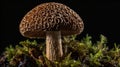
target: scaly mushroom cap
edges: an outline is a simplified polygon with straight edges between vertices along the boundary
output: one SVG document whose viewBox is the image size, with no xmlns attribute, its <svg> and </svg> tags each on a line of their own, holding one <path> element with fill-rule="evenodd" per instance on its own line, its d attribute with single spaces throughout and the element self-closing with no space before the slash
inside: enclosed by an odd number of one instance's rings
<svg viewBox="0 0 120 67">
<path fill-rule="evenodd" d="M 22 20 L 20 24 L 20 31 L 22 35 L 26 37 L 33 38 L 45 37 L 46 35 L 46 31 L 61 31 L 61 35 L 63 36 L 75 34 L 79 34 L 83 31 L 84 25 L 82 20 L 78 14 L 74 11 L 68 7 L 62 4 L 53 2 L 48 2 L 50 3 L 44 3 L 37 6 L 27 13 Z"/>
</svg>

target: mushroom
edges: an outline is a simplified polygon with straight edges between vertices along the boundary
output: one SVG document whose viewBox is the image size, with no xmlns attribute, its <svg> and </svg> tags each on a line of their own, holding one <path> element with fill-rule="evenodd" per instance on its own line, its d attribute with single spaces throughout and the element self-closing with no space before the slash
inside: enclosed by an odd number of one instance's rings
<svg viewBox="0 0 120 67">
<path fill-rule="evenodd" d="M 59 59 L 57 58 L 61 58 L 63 55 L 62 45 L 61 36 L 73 35 L 74 34 L 79 34 L 83 31 L 84 25 L 82 20 L 78 14 L 74 11 L 65 5 L 60 3 L 50 2 L 48 3 L 44 3 L 37 6 L 28 12 L 23 18 L 20 24 L 19 29 L 20 27 L 20 32 L 24 37 L 35 38 L 46 38 L 46 57 L 51 61 L 55 61 Z"/>
</svg>

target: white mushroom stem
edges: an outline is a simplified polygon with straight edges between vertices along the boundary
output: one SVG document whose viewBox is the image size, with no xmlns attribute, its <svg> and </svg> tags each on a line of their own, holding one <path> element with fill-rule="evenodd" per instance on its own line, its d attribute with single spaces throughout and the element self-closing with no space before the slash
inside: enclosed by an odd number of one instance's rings
<svg viewBox="0 0 120 67">
<path fill-rule="evenodd" d="M 52 61 L 56 61 L 57 60 L 61 57 L 63 56 L 62 44 L 61 39 L 61 32 L 59 31 L 47 31 L 46 36 L 46 56 L 48 59 L 48 60 Z"/>
</svg>

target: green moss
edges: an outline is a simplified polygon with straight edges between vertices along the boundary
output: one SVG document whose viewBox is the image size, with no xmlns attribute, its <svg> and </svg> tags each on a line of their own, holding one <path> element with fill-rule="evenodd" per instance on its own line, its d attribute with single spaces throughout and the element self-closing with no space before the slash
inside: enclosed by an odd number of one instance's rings
<svg viewBox="0 0 120 67">
<path fill-rule="evenodd" d="M 111 66 L 115 66 L 119 67 L 120 65 L 120 46 L 115 44 L 114 43 L 114 47 L 111 49 L 110 49 L 106 46 L 107 42 L 107 38 L 105 36 L 101 35 L 100 36 L 100 40 L 95 43 L 92 43 L 92 37 L 88 35 L 79 41 L 75 39 L 76 37 L 76 35 L 72 35 L 72 36 L 63 37 L 62 39 L 64 55 L 60 61 L 50 62 L 45 56 L 45 43 L 38 44 L 35 40 L 33 41 L 25 40 L 27 41 L 21 41 L 18 46 L 17 44 L 15 47 L 12 47 L 11 45 L 8 47 L 7 47 L 5 52 L 4 52 L 8 62 L 9 62 L 9 66 L 13 67 L 17 67 L 20 63 L 21 62 L 27 62 L 23 65 L 26 65 L 26 67 L 88 67 L 86 66 L 93 67 L 98 67 L 103 66 L 101 67 Z M 25 58 L 26 57 L 28 58 Z"/>
</svg>

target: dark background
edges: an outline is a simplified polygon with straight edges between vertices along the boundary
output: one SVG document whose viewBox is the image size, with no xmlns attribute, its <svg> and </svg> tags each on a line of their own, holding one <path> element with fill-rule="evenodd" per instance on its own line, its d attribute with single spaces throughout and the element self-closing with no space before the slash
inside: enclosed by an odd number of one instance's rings
<svg viewBox="0 0 120 67">
<path fill-rule="evenodd" d="M 11 45 L 9 44 L 15 45 L 19 43 L 19 41 L 28 39 L 24 37 L 20 34 L 19 29 L 19 24 L 25 14 L 30 10 L 39 4 L 51 1 L 53 1 L 57 2 L 62 3 L 68 6 L 75 11 L 80 15 L 84 22 L 85 28 L 83 32 L 79 35 L 78 35 L 77 39 L 80 39 L 86 36 L 84 35 L 88 34 L 90 35 L 94 38 L 91 40 L 95 41 L 99 40 L 100 33 L 107 37 L 108 41 L 108 45 L 111 47 L 112 47 L 114 43 L 120 44 L 120 11 L 120 4 L 119 0 L 118 1 L 112 0 L 114 1 L 95 1 L 87 0 L 89 1 L 81 0 L 61 0 L 57 1 L 53 0 L 0 0 L 0 12 L 1 10 L 0 17 L 0 53 L 2 53 L 2 52 L 6 46 Z M 39 41 L 44 41 L 42 40 L 41 40 Z"/>
</svg>

